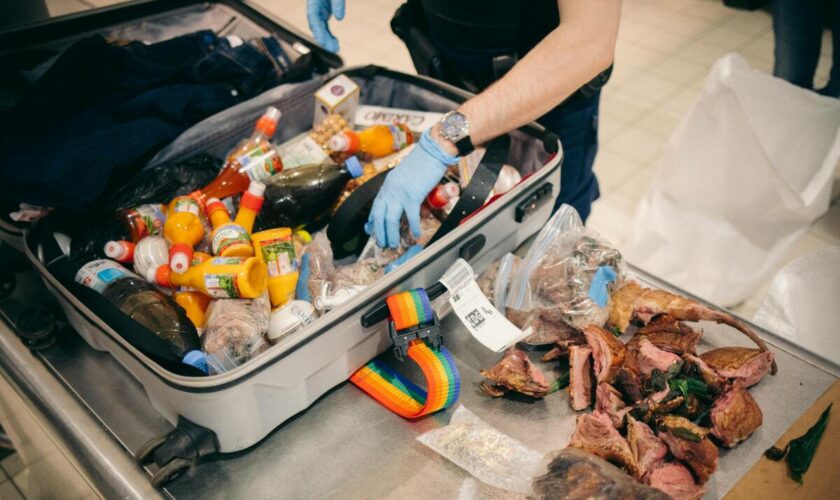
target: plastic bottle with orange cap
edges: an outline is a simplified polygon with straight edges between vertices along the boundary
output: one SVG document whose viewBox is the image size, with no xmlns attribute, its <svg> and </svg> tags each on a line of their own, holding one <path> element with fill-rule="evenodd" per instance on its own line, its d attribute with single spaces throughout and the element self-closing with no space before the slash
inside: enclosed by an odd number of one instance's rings
<svg viewBox="0 0 840 500">
<path fill-rule="evenodd" d="M 236 145 L 228 154 L 225 165 L 217 178 L 201 190 L 199 196 L 222 199 L 245 191 L 252 180 L 264 180 L 279 172 L 283 169 L 282 161 L 277 151 L 270 141 L 276 131 L 277 125 L 282 114 L 276 107 L 269 107 L 256 124 L 253 134 Z"/>
<path fill-rule="evenodd" d="M 327 147 L 334 152 L 344 152 L 352 155 L 357 154 L 370 158 L 381 158 L 401 150 L 415 141 L 409 128 L 401 123 L 391 125 L 374 125 L 360 132 L 346 130 L 332 136 L 328 142 Z"/>
</svg>

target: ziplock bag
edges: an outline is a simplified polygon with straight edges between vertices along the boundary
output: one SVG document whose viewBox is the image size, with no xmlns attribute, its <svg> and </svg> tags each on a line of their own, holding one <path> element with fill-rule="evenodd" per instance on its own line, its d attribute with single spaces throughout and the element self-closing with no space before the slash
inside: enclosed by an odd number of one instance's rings
<svg viewBox="0 0 840 500">
<path fill-rule="evenodd" d="M 486 484 L 509 491 L 528 494 L 531 489 L 532 478 L 540 471 L 542 457 L 538 453 L 486 423 L 462 405 L 453 412 L 450 422 L 447 426 L 424 433 L 417 437 L 419 441 L 465 470 Z"/>
<path fill-rule="evenodd" d="M 551 317 L 559 317 L 578 329 L 590 324 L 603 325 L 608 317 L 608 304 L 593 289 L 593 280 L 601 274 L 599 268 L 611 268 L 614 280 L 606 285 L 608 289 L 617 285 L 622 275 L 622 259 L 619 251 L 592 229 L 586 228 L 573 207 L 563 204 L 541 231 L 514 274 L 508 293 L 506 304 L 509 313 L 520 315 L 524 312 L 552 309 Z M 524 329 L 527 325 L 516 325 Z"/>
</svg>

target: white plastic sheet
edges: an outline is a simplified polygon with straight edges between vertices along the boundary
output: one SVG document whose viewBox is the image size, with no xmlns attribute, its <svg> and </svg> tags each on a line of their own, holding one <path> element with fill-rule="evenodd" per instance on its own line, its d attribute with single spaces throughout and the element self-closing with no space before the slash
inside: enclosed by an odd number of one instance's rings
<svg viewBox="0 0 840 500">
<path fill-rule="evenodd" d="M 730 306 L 746 299 L 779 265 L 790 248 L 829 206 L 832 177 L 840 156 L 840 101 L 825 97 L 749 68 L 739 55 L 733 53 L 715 62 L 699 100 L 689 110 L 670 139 L 651 187 L 641 200 L 632 225 L 631 243 L 626 250 L 628 261 L 714 303 Z"/>
<path fill-rule="evenodd" d="M 767 293 L 754 317 L 754 322 L 812 352 L 835 363 L 840 364 L 840 343 L 837 339 L 840 335 L 840 249 L 803 256 L 789 263 L 775 277 Z"/>
</svg>

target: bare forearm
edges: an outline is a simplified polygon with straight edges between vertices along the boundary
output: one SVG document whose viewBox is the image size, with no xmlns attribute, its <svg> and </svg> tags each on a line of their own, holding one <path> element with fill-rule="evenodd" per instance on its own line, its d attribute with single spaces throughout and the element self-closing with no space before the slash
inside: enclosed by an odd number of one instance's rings
<svg viewBox="0 0 840 500">
<path fill-rule="evenodd" d="M 474 144 L 480 144 L 540 117 L 553 108 L 609 66 L 612 62 L 620 14 L 620 0 L 560 0 L 562 23 L 533 49 L 500 80 L 480 94 L 466 102 L 459 110 L 470 119 L 470 135 Z"/>
</svg>

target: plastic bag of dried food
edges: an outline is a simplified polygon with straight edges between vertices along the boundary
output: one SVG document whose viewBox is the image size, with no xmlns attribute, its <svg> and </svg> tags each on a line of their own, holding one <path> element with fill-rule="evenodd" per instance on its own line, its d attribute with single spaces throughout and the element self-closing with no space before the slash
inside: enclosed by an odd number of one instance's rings
<svg viewBox="0 0 840 500">
<path fill-rule="evenodd" d="M 333 261 L 333 252 L 325 231 L 321 231 L 316 234 L 305 248 L 302 255 L 301 270 L 301 276 L 298 287 L 297 298 L 311 302 L 320 294 L 325 283 L 331 284 L 336 271 Z"/>
<path fill-rule="evenodd" d="M 511 278 L 521 262 L 521 258 L 511 253 L 507 253 L 503 257 L 492 264 L 479 278 L 478 283 L 479 287 L 486 297 L 491 300 L 495 307 L 501 311 L 504 311 Z"/>
<path fill-rule="evenodd" d="M 591 324 L 602 326 L 608 317 L 607 301 L 609 290 L 620 282 L 622 275 L 621 255 L 618 250 L 594 231 L 585 227 L 575 209 L 563 204 L 540 232 L 513 277 L 506 303 L 509 309 L 521 312 L 550 309 L 555 311 L 574 327 L 579 328 Z"/>
<path fill-rule="evenodd" d="M 202 338 L 202 349 L 207 355 L 207 363 L 210 374 L 222 373 L 242 364 L 269 346 L 263 335 L 268 330 L 270 313 L 270 302 L 265 294 L 259 298 L 251 300 L 233 299 L 221 299 L 211 302 L 207 309 L 204 332 Z"/>
<path fill-rule="evenodd" d="M 453 412 L 449 425 L 425 433 L 417 437 L 419 441 L 465 470 L 484 483 L 509 491 L 526 494 L 530 492 L 532 479 L 540 470 L 542 457 L 537 453 L 516 440 L 492 427 L 462 405 Z"/>
</svg>

